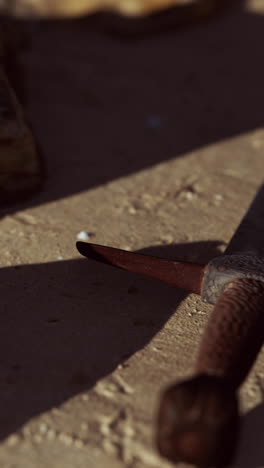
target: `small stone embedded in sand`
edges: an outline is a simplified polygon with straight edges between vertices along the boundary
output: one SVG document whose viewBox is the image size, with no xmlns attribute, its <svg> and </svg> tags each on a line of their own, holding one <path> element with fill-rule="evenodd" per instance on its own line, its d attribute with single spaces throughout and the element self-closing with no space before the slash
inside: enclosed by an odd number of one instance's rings
<svg viewBox="0 0 264 468">
<path fill-rule="evenodd" d="M 31 437 L 32 434 L 31 429 L 29 426 L 25 426 L 24 428 L 23 426 L 22 432 L 24 437 Z"/>
<path fill-rule="evenodd" d="M 63 432 L 59 434 L 59 440 L 63 443 L 68 446 L 72 445 L 73 441 L 73 437 L 69 434 Z"/>
<path fill-rule="evenodd" d="M 164 234 L 162 235 L 161 235 L 160 239 L 162 243 L 167 244 L 172 244 L 174 241 L 174 236 L 169 234 Z"/>
<path fill-rule="evenodd" d="M 89 240 L 91 236 L 88 232 L 84 231 L 80 231 L 76 236 L 77 240 L 84 241 L 85 241 Z"/>
<path fill-rule="evenodd" d="M 88 423 L 86 422 L 82 422 L 81 425 L 81 430 L 83 431 L 87 431 L 88 427 Z"/>
<path fill-rule="evenodd" d="M 128 208 L 128 213 L 132 215 L 135 215 L 136 214 L 138 210 L 132 205 Z"/>
<path fill-rule="evenodd" d="M 83 447 L 84 447 L 84 441 L 78 438 L 79 439 L 74 439 L 74 443 L 73 441 L 75 447 L 79 449 Z"/>
<path fill-rule="evenodd" d="M 39 432 L 42 434 L 46 434 L 48 430 L 48 427 L 46 423 L 41 423 L 39 427 Z"/>
<path fill-rule="evenodd" d="M 222 201 L 223 200 L 223 196 L 220 194 L 215 194 L 214 197 L 215 200 L 218 201 Z"/>
<path fill-rule="evenodd" d="M 51 409 L 52 414 L 56 416 L 59 416 L 63 414 L 61 413 L 63 413 L 61 409 L 55 407 Z"/>
<path fill-rule="evenodd" d="M 195 195 L 193 191 L 189 190 L 186 190 L 185 193 L 185 197 L 187 200 L 191 200 L 193 199 Z"/>
<path fill-rule="evenodd" d="M 39 443 L 43 442 L 43 437 L 39 434 L 34 434 L 33 437 L 33 441 L 38 444 L 41 444 Z"/>
<path fill-rule="evenodd" d="M 10 435 L 7 439 L 7 444 L 9 447 L 13 447 L 17 445 L 21 440 L 21 437 L 20 436 L 16 434 L 14 434 Z"/>
<path fill-rule="evenodd" d="M 46 437 L 47 435 L 47 439 L 52 440 L 54 440 L 56 437 L 56 431 L 52 429 L 49 429 L 47 432 Z"/>
<path fill-rule="evenodd" d="M 132 246 L 124 245 L 123 247 L 122 244 L 120 248 L 124 250 L 131 251 L 133 250 Z"/>
</svg>

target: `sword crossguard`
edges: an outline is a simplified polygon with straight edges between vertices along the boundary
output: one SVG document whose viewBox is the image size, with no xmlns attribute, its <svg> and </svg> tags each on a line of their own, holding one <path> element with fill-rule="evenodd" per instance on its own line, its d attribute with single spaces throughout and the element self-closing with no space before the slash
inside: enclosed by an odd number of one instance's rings
<svg viewBox="0 0 264 468">
<path fill-rule="evenodd" d="M 244 279 L 242 278 L 252 279 L 264 282 L 264 257 L 257 256 L 254 252 L 248 252 L 229 255 L 222 255 L 211 260 L 205 268 L 204 273 L 201 290 L 201 296 L 203 301 L 214 305 L 220 297 L 227 285 L 231 282 L 237 279 Z"/>
</svg>

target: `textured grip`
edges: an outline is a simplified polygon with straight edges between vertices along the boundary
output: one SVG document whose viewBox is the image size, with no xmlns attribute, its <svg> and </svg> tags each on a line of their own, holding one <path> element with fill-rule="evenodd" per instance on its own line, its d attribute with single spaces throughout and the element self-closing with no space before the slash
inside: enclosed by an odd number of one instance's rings
<svg viewBox="0 0 264 468">
<path fill-rule="evenodd" d="M 239 386 L 242 381 L 246 376 L 257 355 L 262 345 L 264 338 L 264 285 L 261 281 L 250 279 L 239 279 L 230 282 L 217 302 L 211 315 L 199 350 L 196 369 L 198 373 L 204 373 L 223 377 L 227 378 L 235 387 Z"/>
<path fill-rule="evenodd" d="M 161 454 L 173 462 L 186 462 L 205 468 L 214 466 L 220 468 L 230 464 L 234 455 L 239 434 L 240 421 L 238 409 L 237 391 L 238 387 L 246 376 L 255 359 L 264 339 L 264 285 L 261 281 L 243 278 L 232 281 L 225 289 L 215 306 L 211 315 L 200 346 L 195 372 L 196 376 L 182 382 L 177 382 L 165 391 L 161 399 L 158 415 L 157 428 L 157 445 Z"/>
</svg>

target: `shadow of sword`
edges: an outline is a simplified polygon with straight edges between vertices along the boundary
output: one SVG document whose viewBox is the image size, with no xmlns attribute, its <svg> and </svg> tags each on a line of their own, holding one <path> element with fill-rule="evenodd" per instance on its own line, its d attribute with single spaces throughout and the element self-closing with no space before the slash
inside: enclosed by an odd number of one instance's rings
<svg viewBox="0 0 264 468">
<path fill-rule="evenodd" d="M 237 392 L 254 362 L 264 340 L 264 202 L 264 185 L 262 185 L 229 244 L 224 254 L 211 260 L 206 266 L 184 262 L 167 260 L 104 246 L 77 241 L 77 249 L 85 257 L 152 278 L 201 295 L 203 301 L 215 305 L 201 341 L 192 378 L 174 384 L 167 389 L 162 396 L 158 413 L 156 442 L 161 455 L 174 462 L 187 462 L 203 467 L 215 466 L 220 467 L 226 466 L 233 458 L 239 437 L 240 421 Z"/>
</svg>

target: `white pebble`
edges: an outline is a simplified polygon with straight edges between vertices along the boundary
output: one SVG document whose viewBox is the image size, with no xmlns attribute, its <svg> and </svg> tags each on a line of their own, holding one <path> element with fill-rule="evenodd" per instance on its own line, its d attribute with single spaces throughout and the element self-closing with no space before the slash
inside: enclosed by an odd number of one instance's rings
<svg viewBox="0 0 264 468">
<path fill-rule="evenodd" d="M 76 439 L 75 441 L 74 439 L 74 446 L 77 448 L 82 448 L 84 446 L 84 442 L 80 439 Z"/>
<path fill-rule="evenodd" d="M 73 441 L 73 437 L 70 435 L 66 433 L 60 433 L 59 436 L 59 440 L 64 443 L 64 444 L 68 446 L 72 445 Z"/>
<path fill-rule="evenodd" d="M 38 444 L 42 442 L 43 440 L 42 436 L 39 434 L 34 434 L 33 439 L 37 444 L 38 442 Z"/>
<path fill-rule="evenodd" d="M 54 440 L 56 436 L 56 432 L 52 429 L 49 429 L 47 433 L 47 438 L 50 440 Z"/>
<path fill-rule="evenodd" d="M 222 201 L 223 200 L 223 196 L 220 194 L 215 194 L 214 197 L 216 201 Z"/>
<path fill-rule="evenodd" d="M 7 439 L 7 445 L 11 447 L 13 447 L 19 443 L 21 439 L 18 435 L 14 434 L 12 435 L 10 435 Z"/>
<path fill-rule="evenodd" d="M 194 194 L 192 191 L 186 191 L 185 194 L 186 199 L 191 200 L 193 199 L 195 195 Z"/>
<path fill-rule="evenodd" d="M 43 434 L 46 434 L 48 430 L 48 427 L 46 423 L 41 423 L 39 427 L 39 432 Z"/>
<path fill-rule="evenodd" d="M 128 209 L 129 214 L 132 214 L 133 215 L 137 213 L 137 209 L 133 206 L 130 206 Z"/>
<path fill-rule="evenodd" d="M 90 236 L 90 234 L 89 233 L 84 231 L 80 231 L 77 235 L 76 238 L 78 239 L 76 240 L 85 241 L 89 240 Z"/>
</svg>

